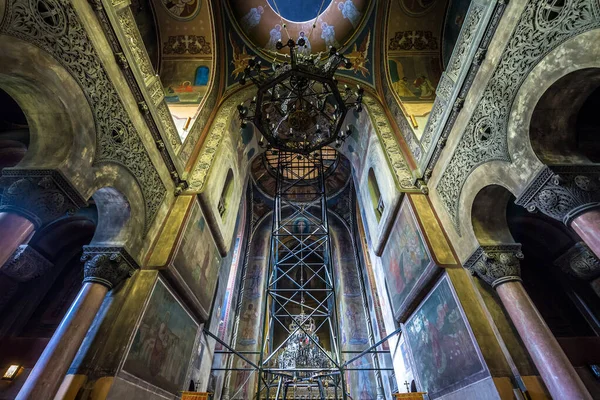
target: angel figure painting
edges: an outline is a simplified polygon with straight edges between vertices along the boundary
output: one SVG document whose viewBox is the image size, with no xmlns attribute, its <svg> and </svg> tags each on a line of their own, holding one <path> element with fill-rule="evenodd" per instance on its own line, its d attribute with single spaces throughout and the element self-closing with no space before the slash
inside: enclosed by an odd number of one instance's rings
<svg viewBox="0 0 600 400">
<path fill-rule="evenodd" d="M 229 36 L 229 40 L 231 47 L 233 55 L 232 59 L 233 69 L 230 74 L 233 79 L 237 79 L 241 75 L 248 64 L 249 60 L 254 58 L 254 56 L 248 53 L 245 45 L 240 46 L 240 45 L 232 35 L 230 31 Z"/>
<path fill-rule="evenodd" d="M 371 32 L 369 31 L 362 41 L 359 47 L 355 42 L 353 48 L 351 52 L 344 55 L 352 62 L 352 71 L 355 73 L 360 73 L 364 77 L 370 74 L 370 72 L 366 65 L 370 62 L 368 56 L 371 37 Z"/>
</svg>

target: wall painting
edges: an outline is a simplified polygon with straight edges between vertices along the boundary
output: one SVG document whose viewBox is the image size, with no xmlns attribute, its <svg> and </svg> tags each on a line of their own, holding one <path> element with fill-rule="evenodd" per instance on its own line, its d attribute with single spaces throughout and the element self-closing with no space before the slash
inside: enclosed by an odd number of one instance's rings
<svg viewBox="0 0 600 400">
<path fill-rule="evenodd" d="M 406 196 L 402 203 L 391 233 L 381 257 L 382 265 L 386 278 L 387 288 L 395 319 L 399 319 L 404 316 L 414 300 L 416 295 L 440 270 L 434 263 L 428 249 L 409 200 Z"/>
<path fill-rule="evenodd" d="M 162 281 L 158 279 L 153 289 L 148 303 L 136 332 L 123 366 L 124 371 L 171 393 L 177 393 L 182 390 L 187 382 L 186 378 L 194 346 L 198 334 L 199 326 L 178 301 Z"/>
<path fill-rule="evenodd" d="M 197 201 L 193 201 L 180 243 L 173 258 L 172 265 L 181 278 L 182 282 L 191 290 L 199 305 L 204 318 L 208 318 L 216 287 L 221 263 L 221 257 L 215 244 L 205 218 Z"/>
<path fill-rule="evenodd" d="M 420 383 L 420 389 L 427 391 L 430 397 L 434 398 L 451 392 L 485 378 L 489 375 L 463 313 L 452 290 L 446 275 L 438 283 L 406 323 L 405 328 L 406 338 L 411 350 L 414 361 L 414 371 Z"/>
</svg>

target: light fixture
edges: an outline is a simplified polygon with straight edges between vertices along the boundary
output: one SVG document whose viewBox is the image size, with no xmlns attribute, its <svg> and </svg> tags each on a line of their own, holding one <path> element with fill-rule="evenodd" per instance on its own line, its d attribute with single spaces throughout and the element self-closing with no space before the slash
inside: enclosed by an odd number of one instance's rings
<svg viewBox="0 0 600 400">
<path fill-rule="evenodd" d="M 21 365 L 10 365 L 3 375 L 2 380 L 7 380 L 12 381 L 17 376 L 21 369 Z"/>
<path fill-rule="evenodd" d="M 355 89 L 345 85 L 341 92 L 334 75 L 339 67 L 352 68 L 352 63 L 332 46 L 327 58 L 321 61 L 321 53 L 308 56 L 298 53 L 298 48 L 304 47 L 306 43 L 303 37 L 296 42 L 290 38 L 285 45 L 280 40 L 276 46 L 277 50 L 289 47 L 289 60 L 282 63 L 274 62 L 271 68 L 266 68 L 258 57 L 250 59 L 239 81 L 244 86 L 249 79 L 257 86 L 257 93 L 248 106 L 242 102 L 237 108 L 243 129 L 251 121 L 261 133 L 259 145 L 307 155 L 324 146 L 334 143 L 338 147 L 352 132 L 349 126 L 344 130 L 342 126 L 348 111 L 353 108 L 358 112 L 362 111 L 362 101 L 364 89 L 357 85 Z"/>
</svg>

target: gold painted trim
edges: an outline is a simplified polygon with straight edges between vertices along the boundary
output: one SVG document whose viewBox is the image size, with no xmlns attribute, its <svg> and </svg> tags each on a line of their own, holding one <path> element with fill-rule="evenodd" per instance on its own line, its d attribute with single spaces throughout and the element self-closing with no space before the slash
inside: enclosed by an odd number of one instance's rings
<svg viewBox="0 0 600 400">
<path fill-rule="evenodd" d="M 435 258 L 436 263 L 441 266 L 444 265 L 457 265 L 457 260 L 438 220 L 428 200 L 427 196 L 423 195 L 409 195 L 410 199 L 417 214 L 431 251 Z"/>
<path fill-rule="evenodd" d="M 177 197 L 161 230 L 158 239 L 155 243 L 147 263 L 147 268 L 163 267 L 167 265 L 176 243 L 181 229 L 183 228 L 183 222 L 186 217 L 191 204 L 195 196 L 182 196 Z"/>
</svg>

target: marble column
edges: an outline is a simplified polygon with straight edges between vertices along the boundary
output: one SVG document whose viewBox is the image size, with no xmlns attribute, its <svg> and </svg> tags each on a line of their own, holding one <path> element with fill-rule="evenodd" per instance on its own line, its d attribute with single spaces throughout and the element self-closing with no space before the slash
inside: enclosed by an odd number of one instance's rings
<svg viewBox="0 0 600 400">
<path fill-rule="evenodd" d="M 482 246 L 464 263 L 466 268 L 494 288 L 512 321 L 540 374 L 553 399 L 592 400 L 591 396 L 552 333 L 523 287 L 520 275 L 520 261 L 523 257 L 520 244 L 503 244 L 492 246 Z"/>
<path fill-rule="evenodd" d="M 0 251 L 0 267 L 4 264 L 20 245 L 32 235 L 35 229 L 64 215 L 88 204 L 60 172 L 53 170 L 29 170 L 4 168 L 0 180 Z"/>
<path fill-rule="evenodd" d="M 594 253 L 596 257 L 600 257 L 600 208 L 594 208 L 578 215 L 570 221 L 570 226 L 580 237 Z"/>
<path fill-rule="evenodd" d="M 26 218 L 20 215 L 8 212 L 0 212 L 0 267 L 4 265 L 7 262 L 18 247 L 27 240 L 34 231 L 34 226 L 32 222 Z"/>
<path fill-rule="evenodd" d="M 123 248 L 102 248 L 86 246 L 82 258 L 85 262 L 84 269 L 84 279 L 82 288 L 48 344 L 16 398 L 18 400 L 40 400 L 53 399 L 64 378 L 103 302 L 108 291 L 133 274 L 138 267 L 136 263 Z"/>
<path fill-rule="evenodd" d="M 547 167 L 536 176 L 517 200 L 516 204 L 522 205 L 532 212 L 539 211 L 550 217 L 563 222 L 567 226 L 574 230 L 596 255 L 600 259 L 600 166 L 588 165 L 562 165 Z"/>
</svg>

